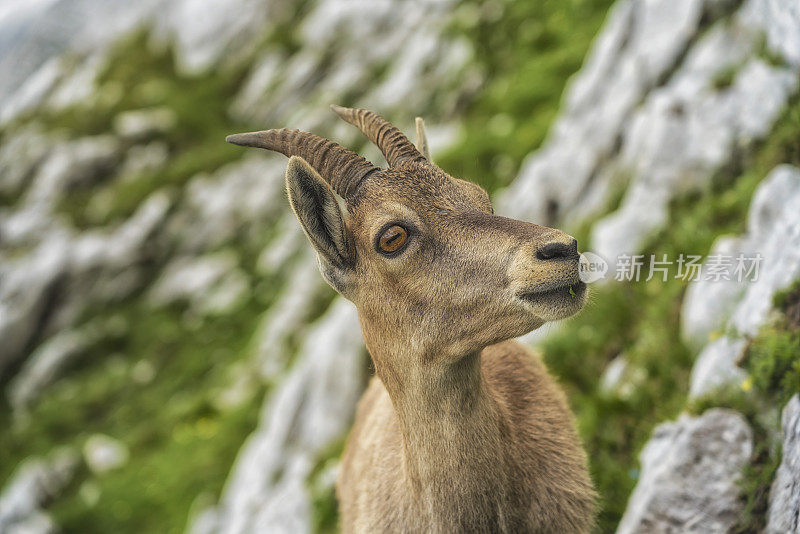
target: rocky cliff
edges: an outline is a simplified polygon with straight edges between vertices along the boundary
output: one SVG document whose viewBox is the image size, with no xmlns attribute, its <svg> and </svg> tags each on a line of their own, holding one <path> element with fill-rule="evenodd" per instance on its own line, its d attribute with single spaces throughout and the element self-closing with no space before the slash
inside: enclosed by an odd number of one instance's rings
<svg viewBox="0 0 800 534">
<path fill-rule="evenodd" d="M 643 532 L 798 531 L 798 406 L 800 342 L 797 281 L 800 277 L 800 99 L 800 8 L 789 0 L 689 0 L 545 2 L 203 1 L 92 2 L 84 0 L 10 1 L 0 12 L 0 382 L 4 395 L 0 444 L 0 532 L 82 531 L 301 532 L 332 530 L 337 522 L 332 487 L 344 438 L 370 370 L 353 307 L 326 287 L 282 192 L 284 159 L 224 145 L 225 133 L 287 125 L 331 136 L 379 163 L 381 155 L 328 112 L 330 102 L 374 108 L 408 131 L 415 115 L 426 116 L 434 159 L 446 169 L 492 189 L 498 213 L 565 228 L 603 258 L 698 255 L 702 273 L 714 270 L 712 256 L 761 255 L 759 276 L 711 280 L 670 276 L 598 284 L 591 306 L 577 319 L 545 328 L 532 339 L 571 397 L 602 501 L 600 531 Z"/>
</svg>

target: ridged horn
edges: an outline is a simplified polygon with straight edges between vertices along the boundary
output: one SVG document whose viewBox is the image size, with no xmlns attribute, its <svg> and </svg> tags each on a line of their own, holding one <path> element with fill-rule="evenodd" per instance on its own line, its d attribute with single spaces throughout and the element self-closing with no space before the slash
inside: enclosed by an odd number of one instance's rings
<svg viewBox="0 0 800 534">
<path fill-rule="evenodd" d="M 348 108 L 332 105 L 331 109 L 347 122 L 359 128 L 383 153 L 390 167 L 394 167 L 400 163 L 416 161 L 423 162 L 427 161 L 408 138 L 398 129 L 382 117 L 373 112 L 363 109 Z"/>
<path fill-rule="evenodd" d="M 262 131 L 236 134 L 225 137 L 227 142 L 241 146 L 262 148 L 279 152 L 289 157 L 300 156 L 305 160 L 328 182 L 335 192 L 347 200 L 353 195 L 362 181 L 372 173 L 381 170 L 362 157 L 334 142 L 310 133 L 297 130 L 283 129 L 273 129 Z"/>
</svg>

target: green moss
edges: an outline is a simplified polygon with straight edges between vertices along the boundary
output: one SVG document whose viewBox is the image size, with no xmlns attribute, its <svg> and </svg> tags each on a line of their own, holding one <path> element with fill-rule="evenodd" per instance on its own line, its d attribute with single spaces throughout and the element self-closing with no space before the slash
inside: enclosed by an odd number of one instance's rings
<svg viewBox="0 0 800 534">
<path fill-rule="evenodd" d="M 746 366 L 750 373 L 753 386 L 761 391 L 770 393 L 779 405 L 785 404 L 793 394 L 800 392 L 800 331 L 792 328 L 784 321 L 779 324 L 766 327 L 751 345 L 748 351 Z"/>
<path fill-rule="evenodd" d="M 783 290 L 776 292 L 773 298 L 773 303 L 774 307 L 782 310 L 786 310 L 791 307 L 797 305 L 798 301 L 800 301 L 800 279 Z"/>
<path fill-rule="evenodd" d="M 768 64 L 774 67 L 787 67 L 788 64 L 785 58 L 780 54 L 772 50 L 768 45 L 766 35 L 763 35 L 757 47 L 757 56 Z"/>
<path fill-rule="evenodd" d="M 566 81 L 579 67 L 612 2 L 608 0 L 571 0 L 502 1 L 473 0 L 462 4 L 452 31 L 466 36 L 475 47 L 475 65 L 486 77 L 486 85 L 462 108 L 462 137 L 453 149 L 436 158 L 438 164 L 452 174 L 478 183 L 491 191 L 510 182 L 517 173 L 524 157 L 541 144 L 556 114 Z"/>
<path fill-rule="evenodd" d="M 800 392 L 800 324 L 797 320 L 798 308 L 800 308 L 800 280 L 798 280 L 774 297 L 775 305 L 782 315 L 771 324 L 764 326 L 748 348 L 744 364 L 750 375 L 753 387 L 778 405 L 783 406 L 796 393 Z"/>
<path fill-rule="evenodd" d="M 742 65 L 731 65 L 716 72 L 712 78 L 711 83 L 713 88 L 719 91 L 729 88 L 732 84 Z"/>
</svg>

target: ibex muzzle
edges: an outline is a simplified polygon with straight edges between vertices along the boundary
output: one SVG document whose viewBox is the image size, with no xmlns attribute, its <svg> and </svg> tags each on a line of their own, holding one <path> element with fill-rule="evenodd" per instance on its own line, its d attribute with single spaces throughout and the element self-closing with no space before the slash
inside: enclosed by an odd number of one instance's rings
<svg viewBox="0 0 800 534">
<path fill-rule="evenodd" d="M 308 133 L 290 130 L 271 130 L 229 136 L 228 142 L 278 151 L 290 157 L 285 179 L 290 203 L 317 255 L 324 279 L 357 306 L 364 338 L 377 372 L 362 400 L 342 463 L 337 489 L 342 509 L 343 532 L 587 532 L 594 516 L 594 496 L 584 456 L 563 396 L 535 356 L 509 339 L 577 312 L 585 304 L 586 287 L 579 279 L 579 259 L 575 239 L 557 230 L 494 215 L 488 194 L 477 185 L 450 176 L 428 160 L 424 142 L 420 152 L 399 130 L 371 111 L 333 107 L 334 111 L 365 133 L 384 153 L 390 168 L 380 169 L 340 145 Z M 346 212 L 340 209 L 336 194 L 345 200 Z"/>
</svg>

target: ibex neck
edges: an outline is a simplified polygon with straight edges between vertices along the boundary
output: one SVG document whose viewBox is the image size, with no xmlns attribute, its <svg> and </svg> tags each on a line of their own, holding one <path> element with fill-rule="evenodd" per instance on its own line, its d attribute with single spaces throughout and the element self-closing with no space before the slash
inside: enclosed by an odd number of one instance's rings
<svg viewBox="0 0 800 534">
<path fill-rule="evenodd" d="M 503 512 L 509 499 L 506 447 L 509 435 L 508 424 L 483 375 L 480 354 L 474 353 L 448 364 L 436 363 L 415 365 L 383 379 L 396 410 L 403 437 L 404 466 L 407 481 L 416 501 L 432 523 L 467 529 L 495 528 L 506 521 Z"/>
</svg>

